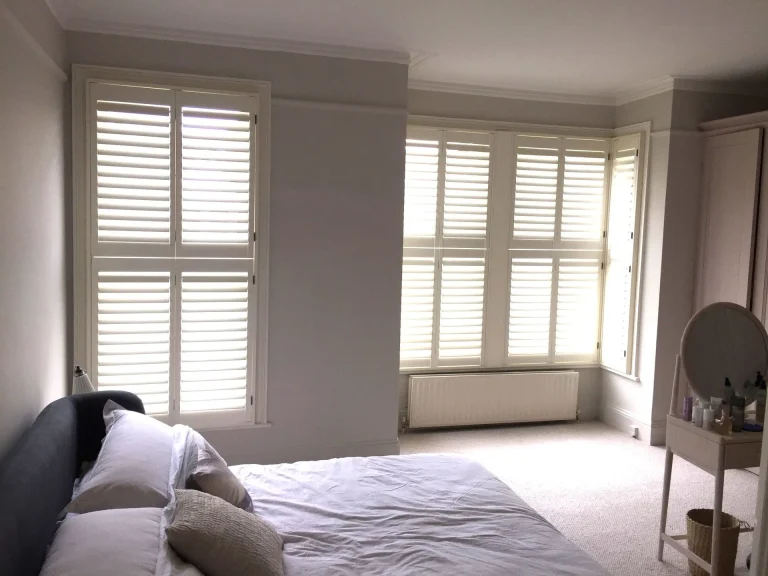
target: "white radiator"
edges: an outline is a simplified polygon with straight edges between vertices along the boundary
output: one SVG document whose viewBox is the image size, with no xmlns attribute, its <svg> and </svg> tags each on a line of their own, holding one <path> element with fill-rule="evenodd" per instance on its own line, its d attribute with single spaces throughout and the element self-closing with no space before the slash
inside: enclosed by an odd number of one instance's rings
<svg viewBox="0 0 768 576">
<path fill-rule="evenodd" d="M 408 419 L 410 428 L 445 427 L 513 423 L 551 421 L 574 420 L 577 416 L 578 371 L 558 372 L 497 373 L 411 376 L 409 382 Z"/>
</svg>

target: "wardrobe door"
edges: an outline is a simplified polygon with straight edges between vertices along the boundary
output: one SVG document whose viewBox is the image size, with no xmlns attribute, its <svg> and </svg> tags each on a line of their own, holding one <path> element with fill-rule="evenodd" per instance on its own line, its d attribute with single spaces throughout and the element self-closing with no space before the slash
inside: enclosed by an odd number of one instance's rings
<svg viewBox="0 0 768 576">
<path fill-rule="evenodd" d="M 752 272 L 758 188 L 762 142 L 762 127 L 735 133 L 707 137 L 705 141 L 703 175 L 703 194 L 700 217 L 699 260 L 696 299 L 696 310 L 714 302 L 730 301 L 750 308 L 752 289 Z"/>
</svg>

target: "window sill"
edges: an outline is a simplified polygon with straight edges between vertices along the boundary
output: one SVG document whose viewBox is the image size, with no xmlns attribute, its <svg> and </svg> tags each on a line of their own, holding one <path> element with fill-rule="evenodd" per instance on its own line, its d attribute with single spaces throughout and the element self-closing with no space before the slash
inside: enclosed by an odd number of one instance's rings
<svg viewBox="0 0 768 576">
<path fill-rule="evenodd" d="M 640 383 L 640 378 L 636 376 L 622 372 L 622 371 L 606 366 L 601 365 L 600 367 L 605 371 L 625 379 L 636 383 Z"/>
<path fill-rule="evenodd" d="M 457 373 L 483 373 L 506 372 L 549 371 L 582 369 L 603 368 L 599 363 L 590 363 L 537 364 L 513 365 L 495 367 L 483 367 L 479 366 L 471 367 L 452 367 L 448 366 L 433 368 L 405 368 L 399 370 L 400 376 L 417 375 Z"/>
</svg>

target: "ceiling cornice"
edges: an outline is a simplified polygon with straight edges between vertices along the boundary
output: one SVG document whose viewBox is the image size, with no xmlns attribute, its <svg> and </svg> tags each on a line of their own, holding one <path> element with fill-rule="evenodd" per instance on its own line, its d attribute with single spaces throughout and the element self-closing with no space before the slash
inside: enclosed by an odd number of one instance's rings
<svg viewBox="0 0 768 576">
<path fill-rule="evenodd" d="M 522 100 L 539 101 L 572 104 L 601 105 L 613 106 L 616 98 L 612 95 L 590 95 L 559 93 L 496 87 L 490 87 L 451 83 L 416 80 L 409 80 L 409 89 L 471 95 Z"/>
<path fill-rule="evenodd" d="M 768 85 L 760 83 L 737 82 L 719 79 L 709 79 L 700 77 L 684 76 L 666 76 L 637 85 L 627 90 L 620 91 L 616 96 L 616 105 L 621 105 L 638 100 L 673 90 L 752 96 L 768 96 Z"/>
<path fill-rule="evenodd" d="M 391 49 L 365 48 L 269 38 L 256 38 L 231 34 L 220 34 L 189 31 L 159 27 L 126 25 L 87 19 L 64 19 L 60 22 L 64 28 L 72 31 L 109 34 L 159 40 L 165 40 L 258 50 L 295 53 L 309 55 L 411 65 L 413 58 L 409 52 Z M 427 56 L 422 53 L 414 53 L 415 61 L 421 61 Z"/>
<path fill-rule="evenodd" d="M 660 94 L 674 89 L 674 83 L 675 79 L 671 76 L 664 77 L 644 82 L 628 89 L 619 91 L 615 96 L 614 100 L 614 104 L 618 106 L 638 100 Z"/>
</svg>

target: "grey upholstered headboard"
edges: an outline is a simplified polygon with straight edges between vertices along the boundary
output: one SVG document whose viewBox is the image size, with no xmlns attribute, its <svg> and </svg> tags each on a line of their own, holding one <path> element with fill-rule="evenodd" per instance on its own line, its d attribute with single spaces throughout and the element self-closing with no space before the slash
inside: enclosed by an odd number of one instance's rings
<svg viewBox="0 0 768 576">
<path fill-rule="evenodd" d="M 48 405 L 0 463 L 0 576 L 37 576 L 42 566 L 48 545 L 55 530 L 57 517 L 70 500 L 73 486 L 82 462 L 96 459 L 105 431 L 102 413 L 105 402 L 110 398 L 125 408 L 144 413 L 143 404 L 137 396 L 126 392 L 96 392 L 89 394 L 61 398 Z"/>
</svg>

